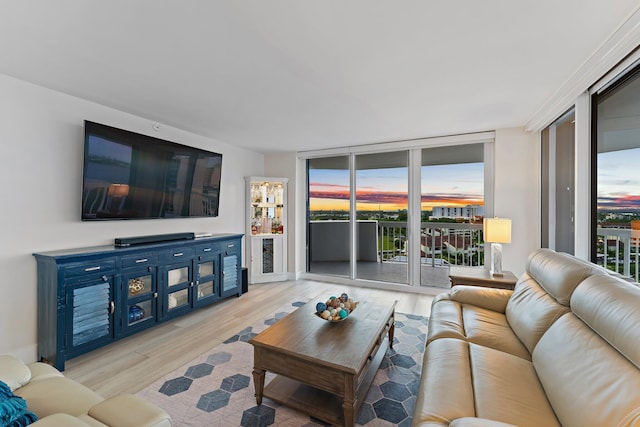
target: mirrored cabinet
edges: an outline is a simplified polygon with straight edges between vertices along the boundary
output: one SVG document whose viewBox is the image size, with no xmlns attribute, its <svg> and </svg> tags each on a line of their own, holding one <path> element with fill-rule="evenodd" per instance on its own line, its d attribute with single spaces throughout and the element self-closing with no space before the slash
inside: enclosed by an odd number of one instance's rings
<svg viewBox="0 0 640 427">
<path fill-rule="evenodd" d="M 258 283 L 284 280 L 288 279 L 287 268 L 287 236 L 288 232 L 287 219 L 287 190 L 288 178 L 246 176 L 247 232 L 247 251 L 249 283 Z"/>
</svg>

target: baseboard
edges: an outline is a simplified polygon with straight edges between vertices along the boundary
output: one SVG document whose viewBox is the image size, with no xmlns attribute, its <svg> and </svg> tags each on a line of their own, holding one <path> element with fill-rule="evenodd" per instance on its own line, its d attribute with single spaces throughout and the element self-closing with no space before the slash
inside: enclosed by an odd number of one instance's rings
<svg viewBox="0 0 640 427">
<path fill-rule="evenodd" d="M 289 275 L 289 273 L 284 272 L 286 273 L 270 274 L 269 276 L 257 278 L 253 277 L 250 282 L 251 284 L 260 283 L 266 283 L 273 282 L 290 280 Z"/>
</svg>

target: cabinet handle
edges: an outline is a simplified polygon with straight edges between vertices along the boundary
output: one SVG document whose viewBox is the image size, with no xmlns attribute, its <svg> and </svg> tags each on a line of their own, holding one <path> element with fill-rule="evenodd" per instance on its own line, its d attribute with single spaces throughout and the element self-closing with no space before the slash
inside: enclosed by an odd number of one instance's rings
<svg viewBox="0 0 640 427">
<path fill-rule="evenodd" d="M 100 266 L 97 266 L 93 267 L 85 268 L 84 271 L 87 272 L 100 270 L 101 268 Z"/>
<path fill-rule="evenodd" d="M 115 309 L 115 305 L 113 301 L 110 301 L 109 305 L 110 307 L 110 314 L 112 314 L 113 316 Z"/>
<path fill-rule="evenodd" d="M 233 248 L 235 245 L 236 244 L 228 244 L 228 248 Z"/>
<path fill-rule="evenodd" d="M 158 297 L 158 293 L 156 291 L 153 295 L 154 298 L 157 298 Z"/>
<path fill-rule="evenodd" d="M 190 284 L 190 287 L 192 287 L 194 286 L 194 282 L 190 282 L 189 286 Z"/>
<path fill-rule="evenodd" d="M 205 248 L 204 247 L 203 252 L 209 252 L 213 249 L 209 248 Z"/>
<path fill-rule="evenodd" d="M 185 255 L 181 252 L 177 253 L 174 253 L 173 256 L 176 257 L 182 256 Z"/>
<path fill-rule="evenodd" d="M 146 258 L 142 259 L 141 259 L 134 261 L 137 263 L 143 263 L 148 261 L 148 259 Z"/>
</svg>

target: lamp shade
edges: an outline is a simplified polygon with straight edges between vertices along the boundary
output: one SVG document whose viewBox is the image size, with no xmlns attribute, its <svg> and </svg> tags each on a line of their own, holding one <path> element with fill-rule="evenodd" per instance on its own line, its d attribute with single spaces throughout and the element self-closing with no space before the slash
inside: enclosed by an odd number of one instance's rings
<svg viewBox="0 0 640 427">
<path fill-rule="evenodd" d="M 495 218 L 484 218 L 484 241 L 492 243 L 511 243 L 511 219 L 493 217 Z"/>
<path fill-rule="evenodd" d="M 110 196 L 114 196 L 118 197 L 127 196 L 129 192 L 129 185 L 125 184 L 111 184 L 108 189 L 108 195 Z"/>
</svg>

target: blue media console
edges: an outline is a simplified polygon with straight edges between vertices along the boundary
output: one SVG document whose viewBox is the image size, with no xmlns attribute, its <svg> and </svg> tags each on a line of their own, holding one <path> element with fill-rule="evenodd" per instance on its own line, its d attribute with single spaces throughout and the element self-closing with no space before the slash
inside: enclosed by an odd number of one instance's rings
<svg viewBox="0 0 640 427">
<path fill-rule="evenodd" d="M 215 234 L 208 237 L 122 247 L 104 246 L 36 253 L 38 288 L 38 358 L 64 371 L 65 361 L 175 317 L 231 296 L 240 296 L 242 292 L 241 234 Z"/>
</svg>

